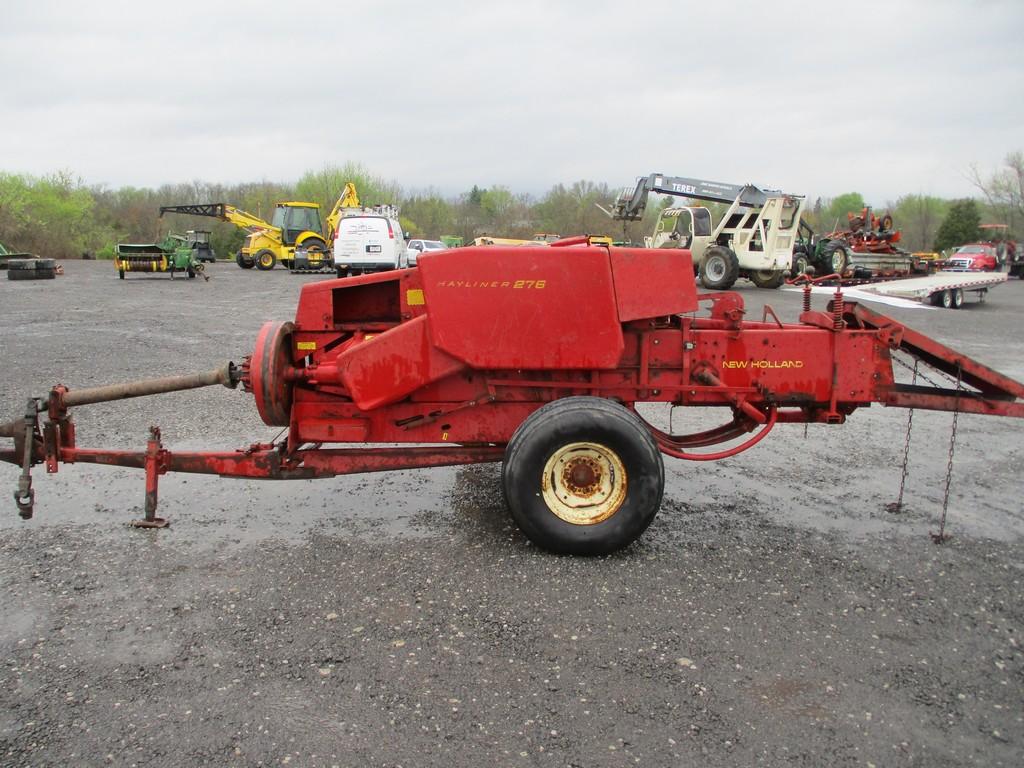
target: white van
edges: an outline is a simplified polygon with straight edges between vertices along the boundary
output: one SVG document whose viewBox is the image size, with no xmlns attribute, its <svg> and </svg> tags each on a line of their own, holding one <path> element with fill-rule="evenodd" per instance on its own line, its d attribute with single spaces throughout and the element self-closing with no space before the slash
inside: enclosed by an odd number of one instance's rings
<svg viewBox="0 0 1024 768">
<path fill-rule="evenodd" d="M 333 248 L 333 259 L 337 276 L 343 277 L 353 274 L 394 269 L 405 266 L 408 260 L 406 241 L 397 217 L 385 212 L 368 212 L 345 216 L 339 221 Z"/>
</svg>

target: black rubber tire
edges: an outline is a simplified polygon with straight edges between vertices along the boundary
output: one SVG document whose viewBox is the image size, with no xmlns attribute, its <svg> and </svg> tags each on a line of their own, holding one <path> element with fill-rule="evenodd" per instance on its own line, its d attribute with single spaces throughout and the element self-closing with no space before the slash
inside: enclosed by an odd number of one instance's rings
<svg viewBox="0 0 1024 768">
<path fill-rule="evenodd" d="M 270 271 L 276 265 L 277 259 L 276 255 L 268 249 L 264 249 L 255 254 L 255 264 L 257 269 L 263 271 Z"/>
<path fill-rule="evenodd" d="M 507 447 L 502 469 L 503 492 L 513 518 L 525 535 L 538 546 L 555 553 L 579 555 L 604 555 L 626 547 L 640 536 L 652 522 L 660 507 L 664 488 L 664 469 L 661 454 L 651 434 L 635 414 L 610 400 L 594 397 L 567 397 L 549 403 L 531 414 L 517 429 Z M 596 445 L 614 455 L 623 468 L 624 497 L 605 519 L 588 524 L 570 522 L 555 514 L 544 496 L 546 486 L 545 467 L 553 456 L 577 443 Z"/>
<path fill-rule="evenodd" d="M 55 269 L 53 268 L 33 270 L 23 269 L 8 270 L 8 280 L 30 280 L 51 279 L 55 279 Z"/>
<path fill-rule="evenodd" d="M 189 266 L 186 270 L 187 278 L 192 279 L 196 277 L 196 272 L 194 268 Z"/>
<path fill-rule="evenodd" d="M 942 307 L 946 309 L 953 308 L 954 304 L 953 293 L 951 290 L 943 290 L 940 295 L 940 302 Z"/>
<path fill-rule="evenodd" d="M 794 251 L 790 275 L 795 278 L 799 276 L 805 274 L 807 269 L 810 264 L 810 259 L 804 250 Z"/>
<path fill-rule="evenodd" d="M 952 290 L 952 307 L 955 309 L 959 309 L 963 306 L 965 297 L 963 288 L 957 288 Z"/>
<path fill-rule="evenodd" d="M 785 270 L 760 270 L 750 272 L 749 278 L 758 288 L 769 289 L 776 289 L 785 283 L 786 274 Z"/>
<path fill-rule="evenodd" d="M 56 260 L 51 258 L 40 258 L 35 260 L 35 267 L 37 271 L 39 270 L 54 269 L 56 266 Z"/>
<path fill-rule="evenodd" d="M 239 267 L 243 269 L 251 269 L 255 266 L 255 262 L 251 259 L 244 256 L 240 250 L 236 255 L 236 262 Z"/>
<path fill-rule="evenodd" d="M 739 275 L 739 266 L 736 254 L 731 249 L 717 245 L 706 249 L 699 271 L 700 282 L 703 286 L 711 290 L 727 290 L 733 286 Z"/>
<path fill-rule="evenodd" d="M 338 278 L 344 278 L 349 276 L 349 268 L 341 266 L 336 266 L 335 271 Z"/>
<path fill-rule="evenodd" d="M 826 245 L 822 253 L 824 274 L 829 274 L 836 273 L 842 275 L 848 269 L 850 261 L 848 244 L 841 240 L 833 240 Z"/>
<path fill-rule="evenodd" d="M 9 271 L 33 271 L 37 269 L 37 259 L 21 258 L 13 258 L 8 260 L 7 267 Z"/>
<path fill-rule="evenodd" d="M 307 261 L 305 269 L 311 271 L 322 271 L 324 268 L 324 260 L 323 255 L 326 251 L 326 244 L 314 238 L 310 238 L 303 242 L 307 255 Z"/>
<path fill-rule="evenodd" d="M 121 269 L 123 270 L 119 270 L 119 279 L 124 280 L 125 278 L 125 270 Z"/>
</svg>

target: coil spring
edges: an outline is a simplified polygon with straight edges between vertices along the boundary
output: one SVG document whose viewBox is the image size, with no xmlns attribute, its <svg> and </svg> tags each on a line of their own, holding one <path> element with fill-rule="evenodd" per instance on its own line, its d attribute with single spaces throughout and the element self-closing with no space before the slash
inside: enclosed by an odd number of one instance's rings
<svg viewBox="0 0 1024 768">
<path fill-rule="evenodd" d="M 843 326 L 844 300 L 841 289 L 838 286 L 833 297 L 833 325 L 835 330 L 841 330 Z"/>
</svg>

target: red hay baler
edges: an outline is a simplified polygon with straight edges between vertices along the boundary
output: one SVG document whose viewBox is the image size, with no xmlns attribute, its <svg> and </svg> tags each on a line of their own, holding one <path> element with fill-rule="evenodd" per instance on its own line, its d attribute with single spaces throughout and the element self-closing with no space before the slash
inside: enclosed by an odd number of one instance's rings
<svg viewBox="0 0 1024 768">
<path fill-rule="evenodd" d="M 758 444 L 778 423 L 842 423 L 855 409 L 872 404 L 1018 417 L 1024 416 L 1024 386 L 884 316 L 835 295 L 827 311 L 812 311 L 808 287 L 798 324 L 783 324 L 767 306 L 762 321 L 745 321 L 743 301 L 736 293 L 697 294 L 688 251 L 603 247 L 575 237 L 544 248 L 473 247 L 422 255 L 417 268 L 307 284 L 302 290 L 294 322 L 267 322 L 259 332 L 252 356 L 205 374 L 79 390 L 57 385 L 46 397 L 30 399 L 23 418 L 0 426 L 0 435 L 14 439 L 14 447 L 0 449 L 0 459 L 23 466 L 16 499 L 23 518 L 33 514 L 30 466 L 85 462 L 142 468 L 146 473 L 146 519 L 139 524 L 157 526 L 157 477 L 167 472 L 211 473 L 229 477 L 291 479 L 420 467 L 503 461 L 502 484 L 513 517 L 529 539 L 552 551 L 581 554 L 607 553 L 628 545 L 648 527 L 660 507 L 664 483 L 663 457 L 714 461 Z M 78 405 L 218 384 L 251 392 L 264 423 L 288 429 L 286 440 L 227 452 L 179 452 L 165 449 L 154 426 L 145 452 L 78 448 L 70 409 Z M 635 406 L 643 402 L 724 408 L 730 415 L 720 427 L 692 434 L 667 434 L 643 420 Z M 898 350 L 949 376 L 955 387 L 931 387 L 896 383 L 892 360 Z"/>
</svg>

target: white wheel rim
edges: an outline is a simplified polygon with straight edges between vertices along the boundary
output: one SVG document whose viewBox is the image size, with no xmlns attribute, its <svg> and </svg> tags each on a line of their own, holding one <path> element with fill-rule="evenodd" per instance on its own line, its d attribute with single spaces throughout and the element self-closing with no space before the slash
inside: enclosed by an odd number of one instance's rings
<svg viewBox="0 0 1024 768">
<path fill-rule="evenodd" d="M 593 525 L 608 519 L 618 511 L 626 498 L 627 476 L 623 463 L 615 452 L 603 445 L 587 442 L 579 442 L 563 446 L 550 456 L 544 467 L 541 485 L 543 498 L 550 511 L 565 522 L 576 525 Z"/>
<path fill-rule="evenodd" d="M 708 260 L 706 267 L 707 274 L 712 280 L 717 281 L 722 279 L 726 270 L 724 262 L 719 257 L 713 257 Z"/>
</svg>

